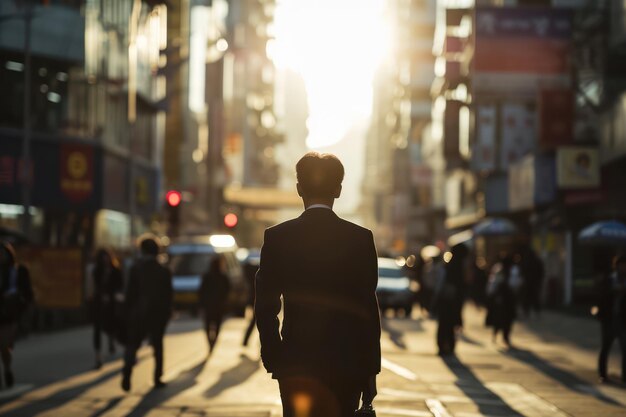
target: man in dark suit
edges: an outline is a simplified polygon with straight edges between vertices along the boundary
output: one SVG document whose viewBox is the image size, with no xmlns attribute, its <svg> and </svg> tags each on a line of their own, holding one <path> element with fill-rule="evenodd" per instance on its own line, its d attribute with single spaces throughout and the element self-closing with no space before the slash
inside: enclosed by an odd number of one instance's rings
<svg viewBox="0 0 626 417">
<path fill-rule="evenodd" d="M 284 417 L 299 416 L 318 417 L 352 416 L 362 394 L 364 403 L 370 403 L 376 394 L 375 377 L 380 371 L 380 318 L 375 290 L 378 279 L 377 255 L 371 231 L 339 218 L 332 210 L 334 199 L 340 196 L 344 170 L 342 163 L 333 155 L 310 152 L 296 164 L 298 193 L 304 202 L 305 210 L 301 216 L 266 230 L 256 282 L 256 300 L 255 309 L 261 341 L 261 355 L 265 367 L 279 383 L 283 407 Z M 284 305 L 282 330 L 280 332 L 278 315 L 281 309 L 281 295 Z"/>
<path fill-rule="evenodd" d="M 153 348 L 155 361 L 154 382 L 155 389 L 165 386 L 161 379 L 163 368 L 163 339 L 167 324 L 171 315 L 173 299 L 173 292 L 171 272 L 157 261 L 159 246 L 155 238 L 147 237 L 140 242 L 141 257 L 135 262 L 130 271 L 126 292 L 125 300 L 128 317 L 128 338 L 125 352 L 122 385 L 123 391 L 129 391 L 131 387 L 131 374 L 136 358 L 136 353 L 144 339 L 148 338 Z"/>
</svg>

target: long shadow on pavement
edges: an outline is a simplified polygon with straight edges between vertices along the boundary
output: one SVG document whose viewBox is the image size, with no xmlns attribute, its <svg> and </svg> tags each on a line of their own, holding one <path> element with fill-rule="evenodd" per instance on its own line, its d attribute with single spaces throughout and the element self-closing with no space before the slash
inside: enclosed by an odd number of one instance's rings
<svg viewBox="0 0 626 417">
<path fill-rule="evenodd" d="M 249 379 L 260 367 L 260 360 L 251 360 L 248 356 L 241 354 L 239 363 L 235 366 L 223 372 L 216 383 L 205 392 L 204 396 L 208 398 L 213 398 L 230 388 L 237 386 Z"/>
<path fill-rule="evenodd" d="M 6 412 L 5 416 L 33 416 L 62 406 L 74 400 L 86 391 L 103 383 L 110 379 L 120 375 L 120 369 L 114 369 L 103 374 L 88 382 L 62 390 L 48 397 L 40 399 L 35 399 L 26 403 L 23 405 Z"/>
<path fill-rule="evenodd" d="M 621 404 L 608 397 L 595 388 L 586 381 L 571 373 L 557 367 L 545 360 L 541 358 L 531 351 L 515 347 L 505 352 L 506 355 L 517 360 L 533 367 L 547 376 L 553 379 L 571 390 L 581 394 L 590 395 L 608 404 L 621 406 Z"/>
<path fill-rule="evenodd" d="M 499 416 L 522 417 L 522 415 L 513 409 L 499 396 L 487 388 L 474 374 L 470 368 L 465 365 L 455 356 L 447 356 L 442 358 L 444 362 L 457 378 L 457 387 L 462 390 L 467 398 L 471 399 L 478 407 L 480 415 Z"/>
<path fill-rule="evenodd" d="M 147 393 L 131 412 L 126 415 L 126 417 L 142 417 L 182 392 L 194 386 L 197 382 L 197 378 L 204 368 L 206 362 L 201 360 L 197 365 L 181 374 L 177 379 L 169 383 L 164 388 L 154 389 Z"/>
</svg>

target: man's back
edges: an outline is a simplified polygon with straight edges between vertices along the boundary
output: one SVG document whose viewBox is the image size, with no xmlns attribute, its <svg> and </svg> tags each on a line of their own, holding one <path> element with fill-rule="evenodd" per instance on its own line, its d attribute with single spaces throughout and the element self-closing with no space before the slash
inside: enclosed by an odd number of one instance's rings
<svg viewBox="0 0 626 417">
<path fill-rule="evenodd" d="M 377 257 L 371 232 L 339 218 L 331 210 L 324 208 L 311 208 L 297 218 L 267 230 L 261 257 L 261 266 L 257 279 L 257 312 L 261 337 L 263 358 L 267 368 L 277 377 L 300 374 L 313 374 L 332 377 L 343 376 L 371 376 L 380 372 L 380 324 L 375 293 L 377 282 Z M 284 320 L 282 330 L 282 342 L 277 339 L 277 323 L 274 318 L 281 294 L 284 300 Z"/>
<path fill-rule="evenodd" d="M 158 263 L 156 259 L 140 259 L 132 267 L 130 273 L 127 291 L 126 300 L 131 310 L 134 310 L 142 316 L 151 320 L 167 320 L 169 316 L 173 299 L 173 292 L 171 276 L 169 270 Z"/>
</svg>

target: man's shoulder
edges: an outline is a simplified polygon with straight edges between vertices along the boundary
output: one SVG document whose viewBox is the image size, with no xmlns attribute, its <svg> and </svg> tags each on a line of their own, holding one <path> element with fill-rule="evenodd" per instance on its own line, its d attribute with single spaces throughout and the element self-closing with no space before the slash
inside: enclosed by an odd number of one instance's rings
<svg viewBox="0 0 626 417">
<path fill-rule="evenodd" d="M 345 228 L 356 234 L 358 234 L 364 237 L 368 237 L 372 236 L 372 234 L 371 230 L 350 221 L 346 220 L 342 218 L 339 218 L 340 221 Z"/>
<path fill-rule="evenodd" d="M 297 230 L 299 226 L 304 226 L 300 217 L 288 220 L 270 227 L 266 229 L 266 235 L 272 236 L 286 234 Z M 368 238 L 372 236 L 372 232 L 366 228 L 344 219 L 337 216 L 336 218 L 338 223 L 337 226 L 359 237 Z"/>
</svg>

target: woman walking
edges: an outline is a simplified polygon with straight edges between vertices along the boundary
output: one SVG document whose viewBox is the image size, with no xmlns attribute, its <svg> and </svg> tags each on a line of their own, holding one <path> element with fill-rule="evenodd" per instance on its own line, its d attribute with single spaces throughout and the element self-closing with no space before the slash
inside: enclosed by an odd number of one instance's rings
<svg viewBox="0 0 626 417">
<path fill-rule="evenodd" d="M 509 256 L 503 256 L 500 262 L 495 265 L 492 269 L 487 289 L 488 303 L 488 311 L 485 325 L 493 327 L 493 341 L 496 342 L 498 333 L 502 332 L 504 343 L 510 348 L 511 346 L 510 335 L 514 321 L 516 317 L 517 306 L 515 292 L 511 285 L 511 273 L 513 266 L 513 259 Z"/>
<path fill-rule="evenodd" d="M 97 251 L 95 258 L 95 266 L 93 272 L 93 278 L 94 288 L 92 301 L 93 313 L 93 345 L 95 353 L 95 368 L 99 369 L 102 365 L 101 347 L 102 343 L 102 333 L 106 333 L 108 337 L 108 346 L 109 354 L 115 353 L 115 346 L 114 337 L 117 331 L 117 324 L 115 307 L 116 305 L 116 298 L 123 290 L 123 280 L 118 260 L 111 251 L 105 249 L 101 249 Z"/>
<path fill-rule="evenodd" d="M 201 308 L 203 312 L 204 324 L 209 346 L 209 354 L 213 351 L 218 337 L 225 310 L 226 301 L 230 290 L 230 285 L 228 277 L 225 272 L 225 260 L 221 255 L 216 255 L 210 262 L 209 270 L 203 275 L 201 285 L 199 291 L 199 299 Z"/>
<path fill-rule="evenodd" d="M 12 246 L 8 243 L 1 243 L 0 248 L 0 352 L 4 373 L 4 383 L 7 388 L 11 388 L 14 383 L 14 377 L 11 365 L 13 348 L 21 315 L 34 298 L 28 269 L 24 266 L 17 263 L 15 252 Z"/>
</svg>

